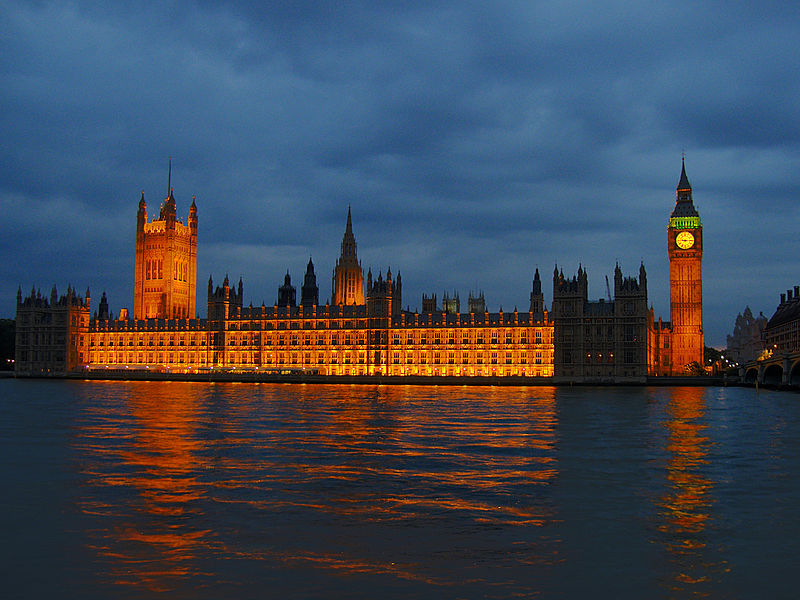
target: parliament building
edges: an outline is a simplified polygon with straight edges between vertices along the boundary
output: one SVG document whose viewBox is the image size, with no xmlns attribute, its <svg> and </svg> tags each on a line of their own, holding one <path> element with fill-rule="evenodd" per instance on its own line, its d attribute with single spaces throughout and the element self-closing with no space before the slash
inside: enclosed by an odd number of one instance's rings
<svg viewBox="0 0 800 600">
<path fill-rule="evenodd" d="M 461 312 L 458 295 L 445 296 L 441 307 L 434 296 L 423 296 L 423 312 L 402 310 L 402 275 L 365 273 L 358 258 L 350 208 L 332 278 L 331 300 L 321 306 L 313 261 L 308 262 L 299 300 L 288 271 L 273 306 L 245 304 L 243 280 L 233 284 L 226 275 L 219 286 L 208 278 L 205 319 L 195 318 L 198 211 L 193 197 L 185 226 L 177 217 L 176 203 L 171 187 L 156 217 L 149 220 L 143 192 L 137 210 L 133 315 L 123 308 L 114 318 L 104 292 L 93 314 L 89 289 L 82 297 L 71 287 L 61 297 L 54 286 L 49 297 L 34 289 L 27 297 L 17 291 L 16 371 L 19 376 L 173 373 L 193 374 L 236 373 L 268 377 L 285 375 L 483 378 L 508 377 L 546 379 L 553 382 L 644 382 L 648 375 L 684 375 L 703 362 L 702 291 L 701 279 L 702 228 L 683 165 L 667 236 L 670 263 L 671 321 L 656 320 L 647 300 L 647 275 L 642 264 L 637 277 L 624 276 L 618 264 L 614 271 L 613 297 L 589 301 L 586 269 L 580 266 L 573 277 L 554 269 L 551 311 L 546 308 L 538 268 L 533 276 L 528 311 L 488 312 L 482 293 L 469 299 L 468 312 Z"/>
</svg>

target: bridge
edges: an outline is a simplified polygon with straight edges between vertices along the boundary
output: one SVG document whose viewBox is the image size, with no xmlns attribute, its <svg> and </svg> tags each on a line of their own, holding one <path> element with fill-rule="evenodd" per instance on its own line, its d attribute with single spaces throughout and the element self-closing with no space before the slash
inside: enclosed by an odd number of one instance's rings
<svg viewBox="0 0 800 600">
<path fill-rule="evenodd" d="M 755 384 L 779 387 L 793 387 L 800 388 L 800 351 L 786 352 L 777 350 L 772 352 L 771 356 L 756 361 L 748 362 L 739 368 L 739 375 L 745 383 Z"/>
</svg>

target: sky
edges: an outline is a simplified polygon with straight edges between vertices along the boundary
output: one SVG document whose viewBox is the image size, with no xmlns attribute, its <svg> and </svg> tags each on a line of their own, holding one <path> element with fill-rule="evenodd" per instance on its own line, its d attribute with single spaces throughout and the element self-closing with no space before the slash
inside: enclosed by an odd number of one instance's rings
<svg viewBox="0 0 800 600">
<path fill-rule="evenodd" d="M 669 320 L 667 229 L 683 158 L 704 228 L 703 291 L 706 344 L 721 347 L 744 306 L 771 317 L 783 292 L 800 283 L 798 238 L 800 174 L 800 5 L 793 2 L 413 2 L 4 2 L 0 12 L 0 318 L 14 318 L 16 289 L 91 288 L 94 307 L 105 290 L 113 313 L 132 306 L 136 212 L 142 190 L 152 215 L 166 195 L 169 157 L 179 217 L 185 222 L 193 195 L 198 208 L 198 308 L 204 317 L 207 277 L 243 279 L 245 304 L 273 304 L 287 269 L 299 290 L 309 256 L 314 260 L 322 303 L 331 296 L 331 277 L 350 207 L 363 270 L 403 274 L 403 307 L 421 308 L 421 294 L 459 293 L 464 308 L 469 291 L 484 293 L 490 311 L 527 310 L 534 271 L 540 269 L 546 305 L 551 305 L 553 265 L 572 276 L 581 264 L 588 271 L 590 300 L 606 296 L 605 278 L 618 262 L 626 276 L 647 267 L 649 300 L 657 315 Z"/>
</svg>

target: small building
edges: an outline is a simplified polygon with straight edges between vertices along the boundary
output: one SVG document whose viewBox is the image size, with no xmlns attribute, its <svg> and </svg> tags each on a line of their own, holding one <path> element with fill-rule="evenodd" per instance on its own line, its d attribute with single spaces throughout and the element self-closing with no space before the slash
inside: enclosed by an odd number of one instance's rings
<svg viewBox="0 0 800 600">
<path fill-rule="evenodd" d="M 768 321 L 764 330 L 764 340 L 766 349 L 781 352 L 795 352 L 800 350 L 800 286 L 794 286 L 793 290 L 789 290 L 785 293 L 780 294 L 780 302 L 772 316 Z"/>
<path fill-rule="evenodd" d="M 15 370 L 18 375 L 33 376 L 52 376 L 62 375 L 74 370 L 87 361 L 87 335 L 90 318 L 90 294 L 87 288 L 85 298 L 78 295 L 72 287 L 68 286 L 67 293 L 59 296 L 54 285 L 49 298 L 43 297 L 40 291 L 33 289 L 28 297 L 23 298 L 21 290 L 18 290 L 17 299 L 15 354 Z"/>
</svg>

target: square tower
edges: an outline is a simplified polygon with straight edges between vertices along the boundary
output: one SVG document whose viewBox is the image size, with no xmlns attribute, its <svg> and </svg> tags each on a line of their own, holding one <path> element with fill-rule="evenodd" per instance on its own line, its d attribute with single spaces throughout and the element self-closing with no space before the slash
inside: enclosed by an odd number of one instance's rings
<svg viewBox="0 0 800 600">
<path fill-rule="evenodd" d="M 702 314 L 702 274 L 703 232 L 699 214 L 693 204 L 692 189 L 685 172 L 685 164 L 682 164 L 682 170 L 676 193 L 676 205 L 670 217 L 668 228 L 668 251 L 670 266 L 670 302 L 672 375 L 686 375 L 688 365 L 695 363 L 702 368 L 704 361 L 704 338 Z"/>
<path fill-rule="evenodd" d="M 176 204 L 171 188 L 163 203 L 158 218 L 148 222 L 146 204 L 143 191 L 139 205 L 137 217 L 134 302 L 134 320 L 155 318 L 166 319 L 194 318 L 196 302 L 197 210 L 194 197 L 189 212 L 187 226 L 176 218 Z"/>
</svg>

